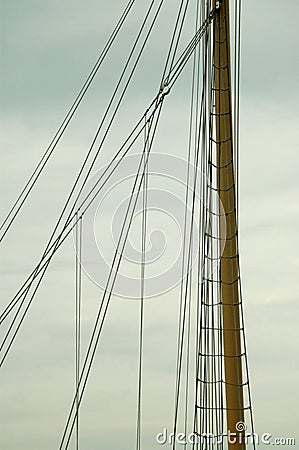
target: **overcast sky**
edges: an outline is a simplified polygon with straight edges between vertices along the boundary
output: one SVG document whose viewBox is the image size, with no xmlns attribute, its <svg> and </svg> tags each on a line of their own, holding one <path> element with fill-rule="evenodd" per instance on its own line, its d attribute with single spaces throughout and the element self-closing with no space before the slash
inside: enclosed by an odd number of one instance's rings
<svg viewBox="0 0 299 450">
<path fill-rule="evenodd" d="M 299 225 L 298 150 L 299 135 L 298 120 L 298 3 L 292 0 L 284 4 L 271 0 L 243 2 L 242 29 L 240 187 L 240 239 L 244 308 L 255 423 L 257 431 L 279 437 L 295 437 L 299 449 L 298 421 L 298 315 L 298 229 Z M 104 45 L 126 2 L 122 0 L 90 0 L 34 1 L 2 0 L 0 15 L 1 69 L 0 73 L 1 219 L 8 211 L 58 127 Z M 6 450 L 52 449 L 58 447 L 73 392 L 74 368 L 74 251 L 71 238 L 55 258 L 2 371 L 0 391 L 0 447 Z M 141 0 L 102 71 L 33 194 L 4 243 L 1 258 L 1 311 L 37 261 L 56 219 L 72 181 L 95 130 L 136 32 L 147 3 Z M 82 449 L 128 449 L 134 447 L 135 431 L 138 334 L 138 306 L 135 302 L 114 298 L 82 409 Z M 147 301 L 144 376 L 144 449 L 160 448 L 155 442 L 155 434 L 165 427 L 171 428 L 172 416 L 178 302 L 173 305 L 175 290 L 162 300 Z M 111 156 L 110 150 L 118 145 L 157 92 L 177 6 L 177 1 L 166 1 L 141 67 L 137 71 L 133 86 L 128 92 L 126 106 L 120 113 L 98 167 L 105 165 Z M 188 76 L 183 75 L 165 113 L 163 131 L 158 137 L 157 151 L 184 157 L 179 149 L 186 144 L 189 94 L 183 88 Z M 100 296 L 99 288 L 84 275 L 84 298 L 82 332 L 83 349 L 87 342 Z M 187 30 L 182 39 L 187 42 L 193 30 Z M 183 130 L 178 136 L 173 136 L 176 129 Z"/>
</svg>

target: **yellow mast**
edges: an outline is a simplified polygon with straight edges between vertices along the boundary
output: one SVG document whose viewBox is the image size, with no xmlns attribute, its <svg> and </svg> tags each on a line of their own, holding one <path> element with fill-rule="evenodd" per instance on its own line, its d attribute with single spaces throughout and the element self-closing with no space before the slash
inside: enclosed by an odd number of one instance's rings
<svg viewBox="0 0 299 450">
<path fill-rule="evenodd" d="M 239 292 L 239 279 L 236 210 L 235 181 L 234 177 L 233 156 L 231 88 L 230 55 L 229 0 L 223 0 L 214 4 L 218 7 L 215 14 L 214 23 L 214 75 L 216 132 L 217 176 L 218 192 L 226 217 L 226 233 L 224 249 L 220 262 L 220 271 L 223 329 L 224 363 L 227 417 L 227 430 L 233 433 L 237 433 L 236 426 L 239 421 L 244 422 L 244 406 L 242 380 L 241 342 Z M 245 442 L 236 443 L 228 443 L 228 449 L 233 450 L 245 450 Z M 224 231 L 220 220 L 220 235 L 223 239 Z"/>
</svg>

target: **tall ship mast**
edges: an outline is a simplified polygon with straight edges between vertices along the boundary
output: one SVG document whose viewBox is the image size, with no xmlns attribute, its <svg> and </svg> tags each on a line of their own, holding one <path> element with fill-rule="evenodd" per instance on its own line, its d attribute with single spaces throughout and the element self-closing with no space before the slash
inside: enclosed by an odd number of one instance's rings
<svg viewBox="0 0 299 450">
<path fill-rule="evenodd" d="M 216 10 L 213 22 L 213 100 L 212 110 L 215 150 L 215 160 L 210 162 L 211 182 L 217 190 L 220 204 L 219 213 L 219 224 L 206 239 L 207 248 L 212 248 L 215 240 L 223 241 L 221 249 L 219 250 L 220 260 L 218 273 L 204 280 L 205 290 L 205 305 L 202 310 L 202 348 L 200 352 L 201 380 L 204 386 L 200 391 L 201 395 L 199 401 L 202 412 L 199 423 L 200 434 L 210 433 L 212 422 L 213 436 L 229 433 L 227 445 L 229 449 L 246 449 L 244 434 L 245 428 L 245 410 L 252 407 L 244 402 L 244 388 L 247 389 L 248 379 L 243 373 L 246 369 L 246 357 L 240 288 L 240 282 L 237 216 L 236 183 L 235 172 L 236 160 L 233 148 L 234 142 L 234 129 L 232 103 L 231 67 L 230 56 L 230 35 L 229 0 L 215 2 Z M 225 429 L 218 425 L 222 423 L 224 414 Z M 219 283 L 216 293 L 213 285 Z M 224 385 L 218 388 L 217 384 Z"/>
</svg>

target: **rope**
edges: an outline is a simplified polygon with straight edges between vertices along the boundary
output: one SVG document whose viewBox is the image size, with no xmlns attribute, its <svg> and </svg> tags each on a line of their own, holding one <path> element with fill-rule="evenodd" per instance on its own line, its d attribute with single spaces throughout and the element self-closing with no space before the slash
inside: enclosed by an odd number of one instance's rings
<svg viewBox="0 0 299 450">
<path fill-rule="evenodd" d="M 117 244 L 101 302 L 96 319 L 82 368 L 79 383 L 81 387 L 81 391 L 79 399 L 79 405 L 80 405 L 87 383 L 95 355 L 107 313 L 117 275 L 122 259 L 132 220 L 137 203 L 139 194 L 144 180 L 144 173 L 139 172 L 144 162 L 143 155 L 142 155 L 132 189 L 129 202 Z M 63 434 L 59 449 L 68 448 L 76 418 L 75 405 L 76 395 L 72 403 Z M 148 158 L 151 151 L 161 112 L 162 105 L 161 103 L 155 123 L 149 124 L 150 130 L 153 126 L 152 137 L 149 146 L 149 150 L 146 159 L 146 165 L 148 162 Z M 137 194 L 133 202 L 133 199 L 135 191 Z M 116 273 L 112 276 L 113 271 Z"/>
<path fill-rule="evenodd" d="M 79 393 L 80 395 L 79 386 L 80 363 L 81 343 L 81 311 L 82 289 L 82 269 L 81 265 L 82 251 L 82 218 L 78 219 L 77 216 L 78 221 L 78 225 L 76 226 L 75 241 L 75 256 L 76 260 L 75 269 L 75 389 L 77 394 L 76 397 L 76 435 L 75 433 L 76 450 L 80 449 L 79 448 Z"/>
<path fill-rule="evenodd" d="M 147 22 L 154 4 L 155 0 L 152 0 L 137 36 L 130 54 L 125 65 L 119 81 L 116 87 L 106 111 L 90 147 L 72 188 L 50 238 L 42 257 L 42 260 L 51 245 L 56 232 L 69 204 L 85 168 L 105 119 L 112 104 L 117 91 L 131 59 L 135 49 Z M 88 169 L 79 191 L 67 218 L 66 223 L 69 221 L 78 199 L 87 182 L 92 169 L 97 159 L 103 144 L 111 127 L 113 121 L 124 97 L 126 91 L 129 85 L 138 63 L 151 33 L 160 11 L 164 0 L 160 0 L 160 1 L 145 37 L 127 81 L 123 89 L 119 100 L 112 115 L 100 144 L 96 152 Z M 26 307 L 10 343 L 0 363 L 0 368 L 3 363 L 24 319 L 48 267 L 49 263 L 47 263 L 41 274 L 33 293 Z M 17 312 L 19 314 L 28 294 L 29 289 L 27 289 Z M 15 322 L 17 315 L 13 320 L 10 328 L 4 339 L 1 349 L 6 341 L 9 334 L 12 330 L 12 327 Z M 35 279 L 36 272 L 33 272 L 33 278 Z M 56 248 L 59 242 L 59 238 L 58 241 L 54 248 Z M 36 270 L 39 270 L 40 266 L 39 264 Z M 62 228 L 64 229 L 66 225 Z"/>
<path fill-rule="evenodd" d="M 147 228 L 147 207 L 148 185 L 148 172 L 147 153 L 149 152 L 148 143 L 148 133 L 145 127 L 144 144 L 144 157 L 143 178 L 144 176 L 143 185 L 142 210 L 141 239 L 141 282 L 140 305 L 139 340 L 139 357 L 138 380 L 138 390 L 136 432 L 136 450 L 141 450 L 141 426 L 142 396 L 142 375 L 143 353 L 144 325 L 144 301 L 145 279 L 146 257 L 145 259 Z"/>
<path fill-rule="evenodd" d="M 136 0 L 130 0 L 124 10 L 114 29 L 96 62 L 66 115 L 43 155 L 32 173 L 0 227 L 0 231 L 5 229 L 0 237 L 0 242 L 3 240 L 17 216 L 27 199 L 38 179 L 53 153 L 65 131 L 71 121 L 91 84 L 103 63 L 107 55 L 132 8 Z"/>
<path fill-rule="evenodd" d="M 104 141 L 107 136 L 130 81 L 150 35 L 164 0 L 161 0 L 158 6 L 155 14 L 142 46 L 140 50 L 128 80 L 122 92 L 121 96 L 101 142 L 93 159 L 82 184 L 64 225 L 61 231 L 55 239 L 55 234 L 61 221 L 85 167 L 94 145 L 100 129 L 103 124 L 103 119 L 90 148 L 81 168 L 58 220 L 42 256 L 38 264 L 6 308 L 0 317 L 0 323 L 4 321 L 16 305 L 20 302 L 19 307 L 8 331 L 6 334 L 1 346 L 2 351 L 15 323 L 17 318 L 21 313 L 21 309 L 24 305 L 24 310 L 9 343 L 0 363 L 1 367 L 6 357 L 25 317 L 51 261 L 54 255 L 66 237 L 64 234 L 69 235 L 71 231 L 70 223 L 75 213 L 73 213 L 76 203 L 88 179 L 88 177 L 95 163 Z M 149 107 L 155 106 L 157 109 L 157 101 L 163 101 L 164 93 L 160 91 Z M 25 307 L 25 302 L 28 294 L 35 281 L 37 283 L 29 300 Z M 144 27 L 149 14 L 149 9 L 136 39 L 135 44 L 141 35 L 141 31 Z M 197 44 L 207 29 L 206 25 L 201 33 L 200 38 L 197 35 Z M 177 81 L 178 76 L 174 79 L 173 84 Z M 181 74 L 185 64 L 181 69 L 179 74 Z M 104 116 L 108 114 L 107 110 Z M 194 46 L 193 51 L 195 50 L 196 46 Z M 112 102 L 110 102 L 109 107 L 111 106 Z M 151 9 L 153 2 L 150 6 Z"/>
</svg>

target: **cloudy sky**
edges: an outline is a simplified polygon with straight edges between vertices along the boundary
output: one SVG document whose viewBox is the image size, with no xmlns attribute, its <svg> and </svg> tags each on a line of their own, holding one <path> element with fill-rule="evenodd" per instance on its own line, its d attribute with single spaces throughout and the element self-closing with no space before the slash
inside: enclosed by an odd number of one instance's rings
<svg viewBox="0 0 299 450">
<path fill-rule="evenodd" d="M 299 217 L 298 194 L 298 65 L 298 3 L 292 0 L 283 6 L 281 2 L 252 0 L 243 4 L 242 27 L 240 197 L 240 242 L 244 305 L 255 423 L 257 431 L 279 437 L 296 437 L 299 449 L 298 422 L 298 278 L 299 258 L 297 253 Z M 126 2 L 122 0 L 53 1 L 2 1 L 0 15 L 1 101 L 0 105 L 1 197 L 1 218 L 5 216 L 58 127 L 104 45 Z M 51 449 L 58 447 L 73 392 L 74 378 L 74 254 L 72 239 L 68 239 L 51 266 L 1 373 L 0 447 L 6 450 Z M 3 244 L 1 258 L 1 312 L 36 262 L 54 225 L 65 198 L 96 128 L 133 40 L 147 3 L 138 0 L 136 8 L 95 83 L 32 195 Z M 118 446 L 127 449 L 134 447 L 135 431 L 138 336 L 138 303 L 114 297 L 82 407 L 82 448 L 89 450 L 97 448 L 114 449 Z M 165 427 L 171 427 L 172 417 L 178 303 L 173 301 L 176 289 L 161 299 L 146 302 L 144 381 L 144 449 L 160 448 L 155 442 L 155 434 Z M 111 156 L 111 148 L 117 148 L 131 126 L 135 123 L 157 92 L 178 3 L 166 1 L 141 65 L 137 72 L 98 166 L 105 166 Z M 186 92 L 184 83 L 189 81 L 188 74 L 183 76 L 169 100 L 156 150 L 183 158 L 187 134 L 186 129 L 190 89 Z M 82 347 L 86 347 L 101 292 L 84 274 L 83 298 Z M 185 43 L 192 34 L 191 27 L 182 37 Z M 173 137 L 176 129 L 183 130 Z"/>
</svg>

